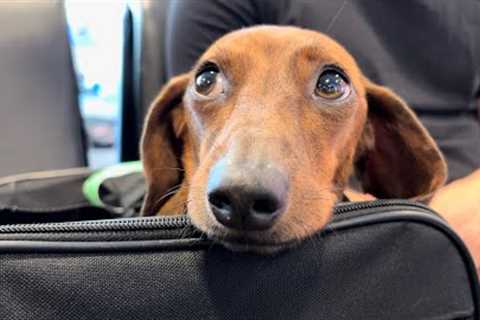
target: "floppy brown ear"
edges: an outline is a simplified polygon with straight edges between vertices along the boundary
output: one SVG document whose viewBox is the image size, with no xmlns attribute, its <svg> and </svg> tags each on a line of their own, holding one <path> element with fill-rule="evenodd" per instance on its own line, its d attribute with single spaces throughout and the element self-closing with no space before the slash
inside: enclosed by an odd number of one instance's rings
<svg viewBox="0 0 480 320">
<path fill-rule="evenodd" d="M 413 112 L 401 98 L 388 89 L 365 80 L 366 85 L 366 97 L 368 105 L 368 117 L 361 141 L 356 164 L 357 174 L 363 186 L 364 192 L 370 193 L 379 198 L 413 198 L 417 200 L 426 200 L 433 192 L 444 184 L 447 176 L 447 168 L 443 157 L 435 142 Z"/>
<path fill-rule="evenodd" d="M 188 75 L 180 75 L 170 80 L 162 89 L 151 105 L 147 114 L 144 125 L 141 141 L 141 155 L 147 187 L 147 191 L 145 197 L 142 209 L 142 215 L 156 215 L 166 200 L 166 195 L 169 190 L 181 182 L 183 173 L 181 160 L 182 144 L 181 136 L 182 132 L 185 128 L 185 120 L 183 114 L 183 95 L 188 82 Z"/>
</svg>

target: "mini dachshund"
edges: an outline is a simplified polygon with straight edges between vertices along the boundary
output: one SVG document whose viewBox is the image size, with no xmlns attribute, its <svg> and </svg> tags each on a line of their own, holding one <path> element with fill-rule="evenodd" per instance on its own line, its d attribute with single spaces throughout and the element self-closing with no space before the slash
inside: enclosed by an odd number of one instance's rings
<svg viewBox="0 0 480 320">
<path fill-rule="evenodd" d="M 210 238 L 233 250 L 270 254 L 291 246 L 322 229 L 331 218 L 333 206 L 341 199 L 352 175 L 360 182 L 363 191 L 379 198 L 425 199 L 444 184 L 447 175 L 445 161 L 434 141 L 405 102 L 390 90 L 373 83 L 363 75 L 352 56 L 339 44 L 324 34 L 295 27 L 275 26 L 258 26 L 233 32 L 220 38 L 202 55 L 191 71 L 171 79 L 153 102 L 147 116 L 141 143 L 141 153 L 147 185 L 147 192 L 142 209 L 143 215 L 157 215 L 188 214 L 193 224 Z"/>
</svg>

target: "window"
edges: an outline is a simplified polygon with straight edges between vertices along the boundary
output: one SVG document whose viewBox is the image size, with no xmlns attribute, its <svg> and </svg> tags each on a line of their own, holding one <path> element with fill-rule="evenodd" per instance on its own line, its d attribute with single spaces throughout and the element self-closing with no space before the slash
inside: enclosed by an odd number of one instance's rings
<svg viewBox="0 0 480 320">
<path fill-rule="evenodd" d="M 99 2 L 76 0 L 66 0 L 65 5 L 73 57 L 78 81 L 80 106 L 84 121 L 89 143 L 88 156 L 90 167 L 97 168 L 119 162 L 120 148 L 120 116 L 122 79 L 124 20 L 126 9 L 126 1 L 113 1 Z"/>
</svg>

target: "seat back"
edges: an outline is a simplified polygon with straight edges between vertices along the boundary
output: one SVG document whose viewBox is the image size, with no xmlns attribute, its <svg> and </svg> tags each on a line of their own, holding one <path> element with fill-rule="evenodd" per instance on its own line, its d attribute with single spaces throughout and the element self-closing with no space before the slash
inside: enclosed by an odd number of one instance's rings
<svg viewBox="0 0 480 320">
<path fill-rule="evenodd" d="M 0 19 L 2 27 L 0 36 L 0 176 L 15 174 L 24 172 L 86 166 L 85 145 L 80 112 L 78 107 L 77 88 L 67 34 L 67 27 L 64 9 L 60 1 L 43 1 L 29 2 L 1 1 L 0 6 Z"/>
<path fill-rule="evenodd" d="M 167 11 L 170 0 L 143 0 L 141 1 L 130 1 L 129 6 L 130 16 L 127 15 L 126 24 L 126 38 L 124 56 L 125 66 L 123 83 L 124 91 L 122 114 L 122 146 L 121 157 L 122 161 L 134 160 L 138 159 L 138 146 L 144 118 L 150 104 L 166 80 L 165 57 L 165 35 Z"/>
</svg>

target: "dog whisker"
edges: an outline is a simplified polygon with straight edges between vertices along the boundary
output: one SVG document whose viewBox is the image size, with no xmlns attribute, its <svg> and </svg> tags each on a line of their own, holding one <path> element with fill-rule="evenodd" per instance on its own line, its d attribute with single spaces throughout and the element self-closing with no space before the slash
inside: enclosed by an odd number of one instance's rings
<svg viewBox="0 0 480 320">
<path fill-rule="evenodd" d="M 180 190 L 180 186 L 179 188 L 176 188 L 168 192 L 167 192 L 158 199 L 159 202 L 166 198 L 175 194 Z"/>
<path fill-rule="evenodd" d="M 184 168 L 176 167 L 153 167 L 155 168 L 151 168 L 152 172 L 160 171 L 165 170 L 172 170 L 181 171 L 185 171 Z"/>
<path fill-rule="evenodd" d="M 192 227 L 190 225 L 186 225 L 182 230 L 179 237 L 181 238 L 179 239 L 185 239 L 188 232 Z M 203 232 L 202 233 L 203 235 Z"/>
<path fill-rule="evenodd" d="M 166 190 L 165 193 L 167 193 L 173 191 L 175 189 L 177 190 L 181 188 L 179 187 L 181 187 L 183 183 L 179 183 L 179 184 L 173 186 Z"/>
<path fill-rule="evenodd" d="M 179 191 L 181 186 L 179 186 L 175 188 L 174 189 L 170 188 L 169 191 L 164 194 L 159 198 L 155 200 L 154 205 L 155 206 L 162 202 L 162 201 L 170 196 L 174 195 L 175 194 Z"/>
</svg>

